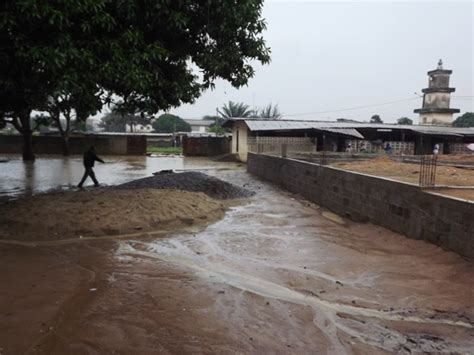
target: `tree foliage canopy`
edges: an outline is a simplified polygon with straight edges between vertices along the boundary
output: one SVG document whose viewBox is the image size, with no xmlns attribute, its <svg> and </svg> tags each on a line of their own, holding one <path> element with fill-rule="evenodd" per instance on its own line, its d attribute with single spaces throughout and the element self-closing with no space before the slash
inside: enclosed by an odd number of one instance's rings
<svg viewBox="0 0 474 355">
<path fill-rule="evenodd" d="M 164 133 L 185 132 L 191 132 L 192 128 L 188 123 L 178 116 L 170 114 L 162 114 L 152 123 L 154 130 L 159 133 Z"/>
<path fill-rule="evenodd" d="M 411 125 L 413 124 L 413 120 L 409 119 L 411 118 L 406 117 L 402 117 L 398 119 L 397 120 L 397 124 L 402 125 Z"/>
<path fill-rule="evenodd" d="M 370 121 L 370 123 L 374 123 L 379 124 L 383 123 L 383 122 L 379 115 L 378 114 L 374 114 L 376 115 L 371 116 Z"/>
<path fill-rule="evenodd" d="M 131 114 L 121 113 L 113 109 L 112 112 L 108 113 L 102 118 L 98 126 L 102 128 L 107 132 L 127 132 L 127 124 L 133 132 L 133 127 L 139 124 L 146 125 L 150 123 L 150 118 L 142 116 L 138 114 Z"/>
<path fill-rule="evenodd" d="M 228 131 L 222 127 L 222 126 L 218 124 L 214 124 L 209 127 L 208 132 L 213 133 L 215 133 L 217 135 L 222 135 L 226 133 Z"/>
<path fill-rule="evenodd" d="M 218 78 L 229 81 L 235 88 L 244 85 L 255 74 L 250 61 L 269 63 L 269 51 L 262 37 L 266 22 L 260 17 L 264 0 L 223 0 L 218 2 L 189 0 L 182 1 L 154 0 L 106 0 L 32 1 L 3 0 L 0 4 L 0 112 L 0 119 L 10 122 L 31 141 L 31 128 L 28 124 L 31 111 L 44 108 L 52 97 L 67 95 L 74 97 L 74 105 L 80 104 L 85 113 L 96 98 L 99 105 L 110 103 L 116 95 L 122 99 L 119 105 L 142 112 L 154 113 L 185 103 L 191 103 Z M 202 76 L 195 75 L 198 70 Z"/>
<path fill-rule="evenodd" d="M 224 104 L 222 108 L 218 110 L 219 114 L 224 118 L 246 118 L 251 117 L 254 113 L 250 108 L 249 110 L 249 106 L 243 103 L 238 103 L 231 101 L 230 101 L 226 104 Z"/>
<path fill-rule="evenodd" d="M 258 115 L 257 116 L 261 118 L 272 119 L 278 119 L 282 117 L 281 113 L 279 112 L 278 105 L 273 105 L 270 103 L 265 107 L 258 111 Z"/>
<path fill-rule="evenodd" d="M 452 126 L 455 127 L 474 127 L 474 112 L 467 112 L 462 115 L 458 117 L 453 121 Z"/>
</svg>

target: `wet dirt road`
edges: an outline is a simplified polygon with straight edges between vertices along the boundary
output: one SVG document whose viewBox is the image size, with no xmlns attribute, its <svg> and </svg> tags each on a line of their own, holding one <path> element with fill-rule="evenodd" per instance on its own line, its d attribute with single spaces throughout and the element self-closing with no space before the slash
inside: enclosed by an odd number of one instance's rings
<svg viewBox="0 0 474 355">
<path fill-rule="evenodd" d="M 379 227 L 351 223 L 267 184 L 257 181 L 242 170 L 210 170 L 213 175 L 257 190 L 257 195 L 231 208 L 224 219 L 205 228 L 193 228 L 167 236 L 139 235 L 116 239 L 30 245 L 0 245 L 0 256 L 3 266 L 0 275 L 1 292 L 0 299 L 0 353 L 184 353 L 327 353 L 331 354 L 410 353 L 471 353 L 474 346 L 474 300 L 472 279 L 474 264 L 425 242 L 408 239 Z"/>
</svg>

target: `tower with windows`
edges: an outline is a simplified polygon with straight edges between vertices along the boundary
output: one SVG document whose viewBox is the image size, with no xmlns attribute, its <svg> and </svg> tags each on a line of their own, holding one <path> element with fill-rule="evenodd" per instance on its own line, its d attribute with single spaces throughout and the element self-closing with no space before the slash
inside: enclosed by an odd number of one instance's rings
<svg viewBox="0 0 474 355">
<path fill-rule="evenodd" d="M 422 89 L 423 95 L 423 101 L 422 108 L 413 110 L 414 112 L 419 114 L 419 124 L 424 125 L 451 125 L 454 113 L 460 113 L 459 109 L 450 108 L 450 99 L 451 93 L 455 91 L 455 88 L 449 87 L 449 81 L 452 70 L 443 69 L 443 64 L 441 58 L 438 63 L 438 67 L 434 70 L 428 72 L 429 80 L 428 88 Z"/>
</svg>

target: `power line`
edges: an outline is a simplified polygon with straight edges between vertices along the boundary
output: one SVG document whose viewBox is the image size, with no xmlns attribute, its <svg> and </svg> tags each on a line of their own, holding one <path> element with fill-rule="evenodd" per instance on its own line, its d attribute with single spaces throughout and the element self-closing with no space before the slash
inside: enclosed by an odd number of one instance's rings
<svg viewBox="0 0 474 355">
<path fill-rule="evenodd" d="M 404 102 L 418 100 L 423 96 L 418 97 L 413 97 L 396 100 L 377 104 L 358 106 L 351 107 L 331 110 L 319 111 L 309 112 L 303 113 L 287 114 L 283 114 L 284 117 L 289 117 L 310 115 L 341 112 L 356 110 L 384 106 Z M 450 97 L 457 100 L 468 101 L 474 100 L 474 96 L 467 96 L 463 95 L 457 96 L 454 95 Z M 353 115 L 349 117 L 356 117 L 364 114 L 362 113 L 360 114 Z M 203 118 L 201 117 L 194 116 L 196 117 L 187 117 L 189 118 L 194 119 Z"/>
<path fill-rule="evenodd" d="M 303 113 L 293 114 L 287 114 L 283 115 L 286 117 L 293 116 L 300 116 L 307 115 L 320 114 L 337 112 L 350 111 L 359 109 L 363 109 L 367 108 L 376 107 L 393 104 L 401 102 L 417 100 L 419 100 L 419 97 L 409 97 L 411 98 L 407 98 L 394 101 L 377 104 L 370 105 L 358 106 L 347 108 L 337 109 L 333 110 L 319 111 Z"/>
</svg>

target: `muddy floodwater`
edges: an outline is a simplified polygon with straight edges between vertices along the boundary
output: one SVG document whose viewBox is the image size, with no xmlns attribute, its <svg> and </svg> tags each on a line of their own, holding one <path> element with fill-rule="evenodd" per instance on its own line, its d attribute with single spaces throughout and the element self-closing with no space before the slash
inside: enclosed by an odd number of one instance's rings
<svg viewBox="0 0 474 355">
<path fill-rule="evenodd" d="M 0 198 L 27 195 L 33 193 L 47 191 L 53 189 L 68 189 L 76 187 L 84 172 L 81 156 L 64 157 L 60 156 L 38 156 L 35 162 L 23 162 L 20 155 L 1 155 L 0 160 Z M 209 170 L 223 165 L 206 159 L 194 158 L 186 158 L 179 156 L 159 156 L 154 157 L 144 156 L 104 156 L 105 164 L 96 161 L 94 169 L 98 180 L 103 185 L 113 185 L 148 176 L 155 172 L 171 169 L 179 171 L 187 170 Z M 84 187 L 94 185 L 88 177 Z M 238 166 L 239 164 L 229 164 L 225 166 Z"/>
<path fill-rule="evenodd" d="M 240 164 L 217 163 L 196 159 L 182 164 L 256 191 L 256 196 L 236 202 L 221 220 L 206 227 L 191 227 L 164 236 L 147 233 L 106 239 L 0 244 L 0 353 L 90 354 L 101 353 L 181 353 L 384 354 L 437 353 L 472 354 L 474 349 L 474 263 L 423 241 L 412 240 L 374 225 L 352 223 L 298 197 L 251 177 Z M 130 174 L 129 162 L 124 162 L 117 180 L 141 177 L 161 168 L 146 166 Z M 40 159 L 35 171 L 42 171 Z"/>
</svg>

